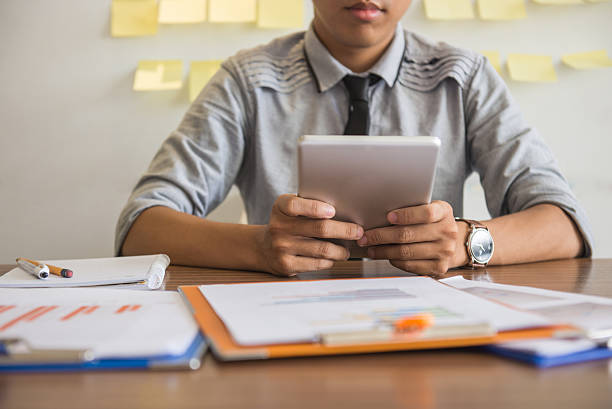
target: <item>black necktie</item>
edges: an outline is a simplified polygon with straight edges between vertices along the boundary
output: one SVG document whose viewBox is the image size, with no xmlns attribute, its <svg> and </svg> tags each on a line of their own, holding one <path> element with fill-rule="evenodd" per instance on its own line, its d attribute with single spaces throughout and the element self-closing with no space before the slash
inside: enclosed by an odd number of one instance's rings
<svg viewBox="0 0 612 409">
<path fill-rule="evenodd" d="M 349 118 L 344 131 L 344 135 L 368 135 L 370 123 L 369 112 L 369 86 L 377 82 L 380 78 L 371 74 L 369 77 L 362 77 L 351 75 L 347 75 L 342 79 L 349 93 L 350 100 L 349 107 Z"/>
</svg>

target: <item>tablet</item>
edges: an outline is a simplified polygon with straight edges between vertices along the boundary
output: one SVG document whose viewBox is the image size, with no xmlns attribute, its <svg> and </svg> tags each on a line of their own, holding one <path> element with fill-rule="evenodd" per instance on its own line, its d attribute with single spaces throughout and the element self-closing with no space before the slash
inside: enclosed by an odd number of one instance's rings
<svg viewBox="0 0 612 409">
<path fill-rule="evenodd" d="M 411 137 L 399 136 L 359 136 L 349 135 L 335 136 L 331 135 L 323 136 L 304 135 L 300 138 L 298 146 L 298 196 L 305 198 L 319 200 L 333 205 L 336 209 L 335 219 L 357 223 L 367 230 L 389 225 L 386 216 L 389 211 L 406 207 L 430 203 L 432 195 L 435 173 L 440 144 L 439 138 L 426 136 Z"/>
</svg>

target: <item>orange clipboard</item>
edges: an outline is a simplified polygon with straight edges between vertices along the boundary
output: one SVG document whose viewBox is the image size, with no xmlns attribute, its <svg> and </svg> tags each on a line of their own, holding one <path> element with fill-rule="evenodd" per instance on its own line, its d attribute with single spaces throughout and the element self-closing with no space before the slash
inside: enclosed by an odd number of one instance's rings
<svg viewBox="0 0 612 409">
<path fill-rule="evenodd" d="M 566 326 L 552 326 L 521 330 L 507 331 L 488 336 L 471 336 L 436 339 L 420 339 L 413 337 L 408 339 L 388 340 L 375 342 L 335 345 L 327 345 L 319 343 L 306 343 L 254 346 L 242 346 L 236 343 L 222 321 L 217 315 L 197 286 L 179 286 L 179 292 L 187 302 L 200 328 L 207 340 L 215 356 L 222 361 L 248 360 L 348 354 L 359 354 L 384 352 L 435 349 L 478 346 L 511 341 L 513 340 L 552 337 L 556 331 L 571 328 Z"/>
</svg>

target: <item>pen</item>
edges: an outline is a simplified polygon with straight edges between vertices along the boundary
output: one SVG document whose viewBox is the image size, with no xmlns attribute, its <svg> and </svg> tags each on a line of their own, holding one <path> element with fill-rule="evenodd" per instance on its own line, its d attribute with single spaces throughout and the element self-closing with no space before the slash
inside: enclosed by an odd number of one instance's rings
<svg viewBox="0 0 612 409">
<path fill-rule="evenodd" d="M 47 279 L 49 275 L 49 269 L 46 265 L 33 263 L 25 259 L 17 258 L 16 261 L 19 267 L 28 273 L 40 279 Z"/>
<path fill-rule="evenodd" d="M 71 278 L 73 275 L 73 271 L 69 269 L 63 268 L 48 264 L 45 265 L 49 268 L 49 273 L 66 278 Z M 30 263 L 39 265 L 44 264 L 37 261 L 21 258 L 20 259 L 30 262 Z"/>
</svg>

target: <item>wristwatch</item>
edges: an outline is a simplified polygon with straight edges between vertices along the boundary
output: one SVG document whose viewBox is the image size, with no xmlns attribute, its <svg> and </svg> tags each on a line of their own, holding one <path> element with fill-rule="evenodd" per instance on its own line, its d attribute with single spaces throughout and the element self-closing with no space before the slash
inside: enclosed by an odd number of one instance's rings
<svg viewBox="0 0 612 409">
<path fill-rule="evenodd" d="M 456 217 L 455 220 L 465 222 L 469 225 L 468 237 L 465 243 L 469 260 L 466 266 L 471 268 L 484 267 L 488 264 L 492 257 L 494 252 L 494 242 L 492 236 L 487 227 L 474 220 L 465 219 Z"/>
</svg>

